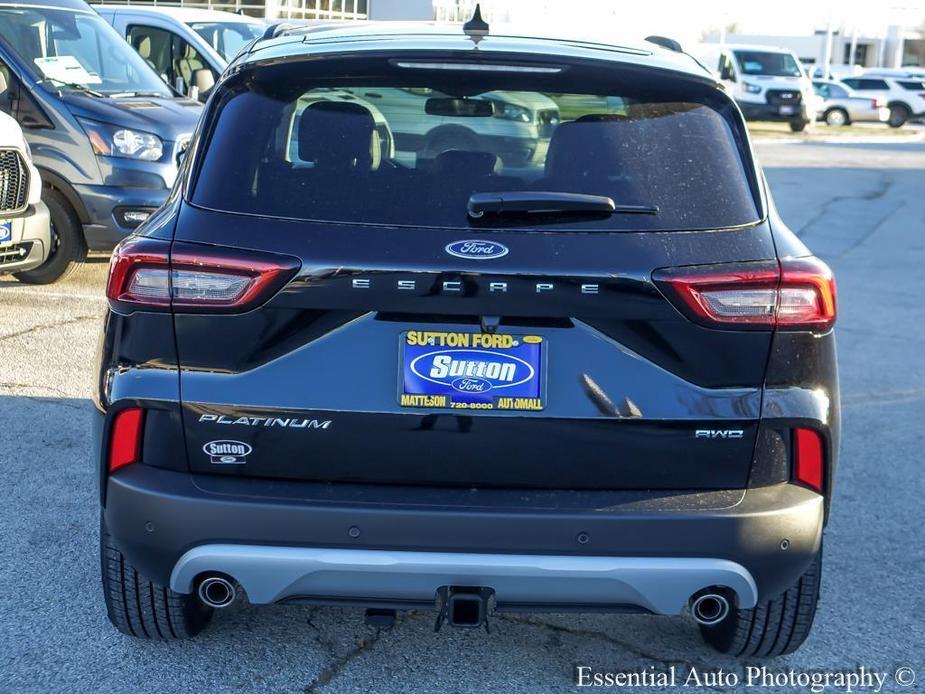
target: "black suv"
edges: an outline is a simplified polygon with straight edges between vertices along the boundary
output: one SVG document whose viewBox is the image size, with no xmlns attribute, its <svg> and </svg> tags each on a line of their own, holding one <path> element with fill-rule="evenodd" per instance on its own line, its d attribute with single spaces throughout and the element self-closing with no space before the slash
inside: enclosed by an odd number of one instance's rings
<svg viewBox="0 0 925 694">
<path fill-rule="evenodd" d="M 667 41 L 635 48 L 500 36 L 432 27 L 396 34 L 374 25 L 302 33 L 298 28 L 257 41 L 236 59 L 214 91 L 170 199 L 114 254 L 107 292 L 110 304 L 100 356 L 99 414 L 102 573 L 109 618 L 125 634 L 161 638 L 192 637 L 241 591 L 251 603 L 345 604 L 365 607 L 381 624 L 400 609 L 436 609 L 438 624 L 479 627 L 494 610 L 691 613 L 711 646 L 735 655 L 777 655 L 795 650 L 810 632 L 819 590 L 823 534 L 840 438 L 833 276 L 777 217 L 738 108 L 706 70 Z M 532 115 L 509 104 L 555 101 L 559 116 L 531 141 L 515 123 Z M 464 149 L 409 135 L 438 125 L 475 132 Z M 424 109 L 376 108 L 377 90 L 406 90 Z"/>
</svg>

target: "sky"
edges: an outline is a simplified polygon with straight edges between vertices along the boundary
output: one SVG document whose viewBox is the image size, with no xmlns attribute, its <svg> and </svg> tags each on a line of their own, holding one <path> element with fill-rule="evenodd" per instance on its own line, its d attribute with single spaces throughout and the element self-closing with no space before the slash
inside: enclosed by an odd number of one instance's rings
<svg viewBox="0 0 925 694">
<path fill-rule="evenodd" d="M 818 29 L 824 30 L 829 22 L 847 32 L 857 25 L 860 33 L 879 34 L 891 23 L 912 29 L 925 24 L 925 0 L 641 0 L 512 0 L 480 0 L 484 11 L 496 22 L 514 21 L 522 29 L 530 27 L 553 29 L 560 34 L 602 38 L 653 33 L 668 35 L 682 41 L 699 40 L 705 31 L 735 23 L 737 33 L 753 33 L 789 35 L 807 35 Z M 467 0 L 436 0 L 434 4 L 465 5 Z"/>
</svg>

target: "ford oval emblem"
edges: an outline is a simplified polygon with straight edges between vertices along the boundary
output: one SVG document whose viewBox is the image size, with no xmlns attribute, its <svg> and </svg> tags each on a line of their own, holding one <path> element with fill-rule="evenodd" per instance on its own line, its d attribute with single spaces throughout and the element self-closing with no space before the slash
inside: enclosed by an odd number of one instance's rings
<svg viewBox="0 0 925 694">
<path fill-rule="evenodd" d="M 468 259 L 494 259 L 502 257 L 509 253 L 509 249 L 505 246 L 497 242 L 470 239 L 457 241 L 449 244 L 445 247 L 446 252 L 456 257 Z"/>
<path fill-rule="evenodd" d="M 475 378 L 465 377 L 456 379 L 451 383 L 451 387 L 458 392 L 467 393 L 484 393 L 490 391 L 493 386 L 488 380 L 480 378 Z"/>
</svg>

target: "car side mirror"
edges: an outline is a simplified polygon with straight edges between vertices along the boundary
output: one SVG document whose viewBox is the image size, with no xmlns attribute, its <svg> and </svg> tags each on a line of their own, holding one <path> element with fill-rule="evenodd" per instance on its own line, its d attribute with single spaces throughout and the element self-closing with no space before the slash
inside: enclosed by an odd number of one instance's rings
<svg viewBox="0 0 925 694">
<path fill-rule="evenodd" d="M 736 77 L 733 69 L 729 65 L 725 65 L 722 70 L 720 76 L 722 80 L 726 81 L 737 82 Z"/>
</svg>

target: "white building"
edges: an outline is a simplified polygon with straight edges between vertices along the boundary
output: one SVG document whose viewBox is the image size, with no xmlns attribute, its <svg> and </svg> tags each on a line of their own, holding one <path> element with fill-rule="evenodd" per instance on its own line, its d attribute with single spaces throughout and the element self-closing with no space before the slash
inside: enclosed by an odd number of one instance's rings
<svg viewBox="0 0 925 694">
<path fill-rule="evenodd" d="M 880 34 L 860 32 L 854 33 L 833 32 L 830 65 L 857 65 L 863 67 L 897 68 L 909 65 L 919 66 L 925 64 L 925 40 L 919 32 L 896 26 L 889 26 Z M 800 36 L 730 33 L 725 35 L 725 42 L 763 45 L 788 48 L 807 66 L 822 66 L 826 61 L 827 31 L 818 31 L 812 35 Z M 718 32 L 711 32 L 706 38 L 706 42 L 719 42 L 721 38 Z"/>
</svg>

